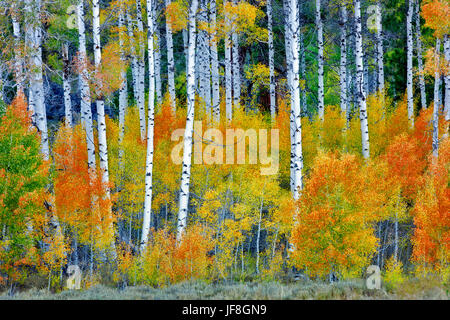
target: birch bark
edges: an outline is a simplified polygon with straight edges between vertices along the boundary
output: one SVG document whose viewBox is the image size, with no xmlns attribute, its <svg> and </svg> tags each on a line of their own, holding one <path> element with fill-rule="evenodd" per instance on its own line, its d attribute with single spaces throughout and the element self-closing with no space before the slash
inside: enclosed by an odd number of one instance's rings
<svg viewBox="0 0 450 320">
<path fill-rule="evenodd" d="M 420 17 L 420 5 L 419 0 L 415 0 L 415 8 L 416 30 L 416 37 L 417 55 L 418 65 L 419 81 L 419 85 L 421 97 L 421 103 L 422 109 L 427 109 L 426 94 L 426 88 L 423 70 L 423 57 L 421 28 Z"/>
<path fill-rule="evenodd" d="M 414 112 L 413 89 L 413 40 L 412 27 L 413 5 L 413 0 L 408 0 L 407 27 L 407 85 L 407 102 L 408 118 L 411 129 L 414 127 Z"/>
<path fill-rule="evenodd" d="M 154 151 L 154 105 L 155 85 L 154 62 L 154 28 L 152 14 L 153 13 L 152 6 L 152 0 L 147 0 L 147 10 L 148 32 L 148 53 L 149 75 L 149 88 L 148 111 L 147 145 L 146 162 L 145 190 L 144 209 L 141 244 L 141 251 L 145 249 L 148 240 L 148 236 L 151 226 L 151 216 L 152 194 L 153 153 Z"/>
<path fill-rule="evenodd" d="M 189 35 L 188 58 L 187 89 L 187 114 L 186 127 L 184 135 L 183 161 L 182 168 L 181 186 L 177 227 L 177 243 L 181 242 L 187 223 L 187 219 L 190 181 L 191 159 L 192 153 L 193 131 L 195 100 L 195 79 L 194 75 L 195 67 L 196 31 L 196 13 L 198 6 L 198 0 L 192 0 L 189 15 Z"/>
<path fill-rule="evenodd" d="M 356 68 L 356 88 L 357 100 L 359 108 L 360 114 L 360 120 L 362 140 L 362 154 L 365 159 L 369 159 L 370 155 L 369 142 L 369 133 L 368 122 L 367 107 L 366 94 L 364 88 L 364 71 L 363 60 L 362 37 L 362 28 L 361 17 L 360 0 L 354 0 L 355 20 L 355 34 L 356 50 L 355 54 Z"/>
<path fill-rule="evenodd" d="M 321 16 L 321 0 L 316 0 L 316 8 L 315 17 L 317 29 L 318 47 L 318 112 L 320 120 L 323 121 L 324 119 L 324 54 L 323 31 L 323 26 Z"/>
</svg>

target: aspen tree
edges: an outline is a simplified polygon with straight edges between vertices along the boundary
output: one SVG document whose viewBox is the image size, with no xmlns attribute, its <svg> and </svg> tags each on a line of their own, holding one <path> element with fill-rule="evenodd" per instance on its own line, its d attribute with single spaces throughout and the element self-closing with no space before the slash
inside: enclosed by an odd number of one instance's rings
<svg viewBox="0 0 450 320">
<path fill-rule="evenodd" d="M 175 83 L 175 68 L 173 48 L 172 28 L 170 24 L 166 18 L 166 40 L 167 52 L 168 84 L 168 89 L 171 101 L 171 105 L 174 112 L 176 111 L 176 106 Z M 171 0 L 165 0 L 166 8 L 171 2 Z"/>
<path fill-rule="evenodd" d="M 355 54 L 356 70 L 356 86 L 357 102 L 359 107 L 360 115 L 360 119 L 362 142 L 362 154 L 365 159 L 368 159 L 370 156 L 369 141 L 369 134 L 368 121 L 367 108 L 366 93 L 364 89 L 364 69 L 363 60 L 362 37 L 362 26 L 361 11 L 360 7 L 361 3 L 360 0 L 354 0 L 355 22 L 355 32 L 356 50 Z"/>
<path fill-rule="evenodd" d="M 317 28 L 318 54 L 318 112 L 320 120 L 323 121 L 324 119 L 324 54 L 323 25 L 321 15 L 321 0 L 316 0 L 316 4 L 315 19 Z"/>
<path fill-rule="evenodd" d="M 413 0 L 408 0 L 407 27 L 407 85 L 407 101 L 408 117 L 411 128 L 415 127 L 414 126 L 414 112 L 413 89 L 413 40 L 412 27 L 413 5 Z"/>
<path fill-rule="evenodd" d="M 142 232 L 141 245 L 141 252 L 145 249 L 148 240 L 148 236 L 151 226 L 151 209 L 152 205 L 153 177 L 153 163 L 154 141 L 154 107 L 155 85 L 154 58 L 154 32 L 152 2 L 154 0 L 147 0 L 148 42 L 148 54 L 149 76 L 149 88 L 148 111 L 147 145 L 146 160 L 145 192 Z"/>
<path fill-rule="evenodd" d="M 198 0 L 192 0 L 190 8 L 188 24 L 189 28 L 188 64 L 187 83 L 187 114 L 186 127 L 184 135 L 183 160 L 182 165 L 181 187 L 180 189 L 178 218 L 177 227 L 177 243 L 181 242 L 187 224 L 187 220 L 189 196 L 191 162 L 193 139 L 193 131 L 195 103 L 195 79 L 194 75 L 195 65 L 196 35 L 196 14 L 198 6 Z"/>
<path fill-rule="evenodd" d="M 95 172 L 96 168 L 94 137 L 92 119 L 91 102 L 91 98 L 89 84 L 89 76 L 87 68 L 87 55 L 86 44 L 85 23 L 84 0 L 79 0 L 77 7 L 77 18 L 78 32 L 79 50 L 80 68 L 79 83 L 81 95 L 81 122 L 85 129 L 88 155 L 88 166 L 91 172 Z"/>
<path fill-rule="evenodd" d="M 419 0 L 415 0 L 415 10 L 416 32 L 416 44 L 417 50 L 418 70 L 419 84 L 421 99 L 421 103 L 422 109 L 427 109 L 426 92 L 425 80 L 423 70 L 424 72 L 423 63 L 422 38 L 421 32 L 420 11 L 420 5 Z"/>
</svg>

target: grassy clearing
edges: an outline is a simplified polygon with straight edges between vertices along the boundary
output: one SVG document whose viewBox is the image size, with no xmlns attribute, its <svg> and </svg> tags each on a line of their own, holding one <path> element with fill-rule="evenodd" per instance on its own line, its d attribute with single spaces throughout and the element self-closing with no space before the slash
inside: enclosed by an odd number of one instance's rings
<svg viewBox="0 0 450 320">
<path fill-rule="evenodd" d="M 165 300 L 205 299 L 232 300 L 241 299 L 245 300 L 256 299 L 264 300 L 269 299 L 279 299 L 283 300 L 292 299 L 321 299 L 346 300 L 359 299 L 363 300 L 370 299 L 433 299 L 448 300 L 450 296 L 449 287 L 433 281 L 428 280 L 410 279 L 393 290 L 387 291 L 383 289 L 374 291 L 366 289 L 364 280 L 357 280 L 338 282 L 332 284 L 315 281 L 300 281 L 292 283 L 268 282 L 259 282 L 219 284 L 209 284 L 201 282 L 186 282 L 162 288 L 155 288 L 148 286 L 137 286 L 120 289 L 99 285 L 83 290 L 68 290 L 57 293 L 51 293 L 44 289 L 32 289 L 17 293 L 11 296 L 5 292 L 0 295 L 0 299 L 13 299 L 24 300 L 33 299 L 69 300 L 73 299 L 80 300 Z"/>
</svg>

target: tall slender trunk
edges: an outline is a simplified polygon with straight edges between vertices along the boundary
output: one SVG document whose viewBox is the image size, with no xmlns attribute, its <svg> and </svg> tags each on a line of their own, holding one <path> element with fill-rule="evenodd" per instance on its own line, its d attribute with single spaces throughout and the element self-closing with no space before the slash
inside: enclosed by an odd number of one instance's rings
<svg viewBox="0 0 450 320">
<path fill-rule="evenodd" d="M 154 39 L 154 56 L 155 90 L 158 105 L 162 103 L 162 91 L 161 68 L 161 37 L 158 22 L 159 9 L 157 5 L 158 5 L 158 0 L 154 0 L 155 2 L 153 5 L 153 13 Z"/>
<path fill-rule="evenodd" d="M 304 9 L 304 1 L 299 1 L 299 12 L 300 34 L 299 38 L 300 44 L 300 73 L 303 84 L 301 87 L 301 99 L 302 109 L 305 115 L 307 114 L 308 110 L 307 106 L 306 83 L 306 49 L 304 39 L 303 31 L 301 30 L 304 25 L 306 25 L 305 16 L 303 13 Z"/>
<path fill-rule="evenodd" d="M 211 119 L 211 71 L 210 50 L 208 33 L 204 30 L 200 30 L 198 33 L 198 48 L 197 52 L 198 58 L 198 68 L 199 78 L 200 96 L 205 104 L 205 109 L 207 116 L 208 121 L 212 120 Z M 201 8 L 198 19 L 207 25 L 208 23 L 208 11 L 207 7 L 208 3 L 207 0 L 203 0 L 199 2 Z"/>
<path fill-rule="evenodd" d="M 109 186 L 108 188 L 109 181 L 108 158 L 106 132 L 106 125 L 104 103 L 102 89 L 102 85 L 101 82 L 96 91 L 97 101 L 96 100 L 97 111 L 98 135 L 100 166 L 102 172 L 102 182 L 106 185 L 107 195 L 109 198 Z M 101 52 L 100 29 L 100 13 L 99 0 L 93 0 L 93 35 L 94 39 L 93 43 L 94 47 L 94 55 L 95 65 L 97 72 L 101 70 Z"/>
<path fill-rule="evenodd" d="M 445 119 L 447 123 L 447 130 L 446 134 L 448 135 L 448 126 L 450 119 L 450 73 L 448 73 L 448 74 L 444 76 L 445 86 L 445 100 L 444 109 Z M 450 37 L 447 33 L 445 36 L 444 34 L 444 55 L 447 63 L 450 67 Z"/>
<path fill-rule="evenodd" d="M 232 121 L 232 71 L 231 52 L 232 48 L 231 41 L 231 36 L 228 31 L 225 36 L 225 92 L 226 96 L 225 100 L 226 110 L 226 116 L 228 121 Z M 225 16 L 226 25 L 230 25 L 229 17 Z M 228 1 L 224 0 L 223 5 L 225 6 Z"/>
<path fill-rule="evenodd" d="M 14 47 L 14 53 L 15 57 L 14 66 L 15 78 L 17 89 L 17 95 L 21 92 L 23 93 L 24 85 L 23 60 L 23 56 L 21 38 L 22 38 L 20 28 L 20 24 L 18 19 L 19 15 L 18 7 L 14 6 L 11 13 L 13 25 Z"/>
<path fill-rule="evenodd" d="M 189 28 L 188 64 L 187 83 L 187 114 L 186 127 L 184 135 L 183 161 L 180 194 L 177 228 L 177 244 L 181 241 L 187 224 L 188 204 L 189 198 L 190 176 L 191 165 L 192 147 L 195 100 L 195 76 L 194 78 L 195 64 L 196 36 L 196 13 L 198 6 L 198 0 L 192 0 L 189 15 L 189 20 L 188 24 Z"/>
<path fill-rule="evenodd" d="M 62 71 L 63 79 L 64 104 L 65 108 L 65 125 L 71 128 L 73 120 L 72 111 L 71 99 L 70 92 L 71 94 L 70 75 L 69 57 L 68 48 L 68 44 L 64 43 L 62 46 L 63 66 L 63 73 Z"/>
<path fill-rule="evenodd" d="M 367 159 L 370 157 L 369 140 L 369 133 L 368 122 L 367 107 L 366 94 L 364 88 L 364 71 L 363 60 L 362 37 L 362 26 L 361 17 L 360 0 L 354 0 L 355 20 L 355 32 L 356 52 L 355 56 L 356 66 L 356 83 L 357 99 L 359 107 L 360 115 L 360 119 L 362 142 L 362 153 L 364 158 Z"/>
<path fill-rule="evenodd" d="M 377 31 L 376 35 L 377 39 L 377 59 L 378 75 L 377 88 L 380 93 L 383 94 L 385 86 L 384 66 L 384 62 L 383 39 L 382 16 L 381 2 L 378 0 L 376 4 L 377 26 Z"/>
<path fill-rule="evenodd" d="M 167 49 L 168 71 L 168 89 L 171 101 L 172 110 L 176 111 L 176 103 L 175 80 L 175 67 L 174 60 L 173 47 L 172 28 L 170 24 L 166 18 L 166 39 Z M 171 2 L 171 0 L 165 1 L 167 7 Z"/>
<path fill-rule="evenodd" d="M 145 139 L 146 131 L 145 108 L 145 54 L 144 31 L 142 15 L 142 9 L 140 0 L 136 0 L 137 15 L 138 33 L 138 46 L 139 50 L 138 55 L 138 82 L 137 87 L 138 99 L 137 103 L 139 112 L 141 138 L 143 142 Z"/>
<path fill-rule="evenodd" d="M 29 34 L 30 48 L 30 81 L 34 102 L 35 121 L 41 136 L 41 151 L 45 160 L 49 160 L 49 147 L 47 127 L 47 122 L 45 102 L 43 81 L 42 46 L 42 30 L 40 17 L 41 13 L 41 0 L 27 0 L 25 5 L 28 15 L 26 22 Z"/>
<path fill-rule="evenodd" d="M 291 95 L 292 71 L 292 39 L 291 16 L 291 12 L 289 0 L 283 0 L 283 7 L 285 22 L 285 35 L 286 61 L 286 74 L 289 93 Z M 292 112 L 290 112 L 290 132 L 291 150 L 295 148 L 294 144 L 295 138 L 295 128 L 294 117 Z M 290 188 L 292 193 L 294 194 L 295 173 L 293 159 L 291 151 L 290 164 Z"/>
<path fill-rule="evenodd" d="M 144 250 L 148 240 L 148 236 L 151 226 L 151 216 L 152 194 L 152 175 L 153 171 L 154 133 L 154 105 L 155 85 L 154 62 L 154 41 L 153 43 L 154 28 L 152 14 L 152 0 L 147 0 L 147 10 L 148 32 L 148 53 L 149 75 L 149 88 L 148 111 L 147 145 L 146 162 L 145 190 L 144 209 L 141 243 L 141 251 Z"/>
<path fill-rule="evenodd" d="M 433 156 L 437 159 L 438 155 L 439 141 L 439 109 L 440 101 L 439 97 L 440 93 L 439 91 L 440 85 L 440 79 L 441 75 L 440 66 L 440 53 L 441 41 L 438 37 L 436 39 L 435 58 L 436 62 L 435 67 L 435 74 L 434 95 L 434 99 L 433 118 L 432 122 L 433 126 L 432 143 Z"/>
<path fill-rule="evenodd" d="M 136 53 L 134 33 L 134 25 L 132 22 L 131 17 L 128 11 L 126 12 L 127 24 L 127 32 L 130 43 L 131 68 L 132 70 L 132 82 L 133 92 L 134 98 L 136 103 L 138 103 L 139 95 L 138 88 L 139 76 L 138 61 Z M 142 127 L 141 129 L 141 134 L 142 132 Z"/>
<path fill-rule="evenodd" d="M 293 196 L 295 200 L 299 199 L 301 191 L 303 187 L 302 182 L 303 158 L 302 153 L 301 108 L 300 101 L 299 56 L 299 19 L 298 8 L 296 0 L 288 0 L 286 3 L 288 7 L 289 13 L 288 17 L 289 21 L 288 28 L 290 29 L 291 43 L 289 48 L 290 50 L 291 64 L 289 67 L 291 74 L 289 81 L 289 85 L 291 98 L 291 115 L 293 130 L 293 135 L 291 135 L 291 165 L 293 169 Z"/>
<path fill-rule="evenodd" d="M 210 0 L 210 20 L 211 28 L 213 32 L 211 36 L 211 65 L 212 87 L 212 100 L 213 118 L 216 123 L 220 123 L 220 89 L 219 66 L 218 53 L 217 49 L 216 12 L 216 0 Z"/>
<path fill-rule="evenodd" d="M 275 122 L 276 106 L 275 80 L 274 73 L 274 45 L 273 41 L 272 12 L 272 0 L 267 0 L 267 6 L 268 28 L 268 39 L 269 59 L 269 63 L 270 85 L 270 109 L 272 122 Z"/>
<path fill-rule="evenodd" d="M 347 9 L 346 5 L 341 5 L 341 18 L 340 25 L 341 29 L 340 50 L 340 101 L 341 111 L 343 115 L 347 118 L 348 105 L 347 104 Z"/>
<path fill-rule="evenodd" d="M 240 68 L 239 53 L 239 36 L 237 32 L 232 32 L 232 61 L 233 83 L 233 104 L 235 108 L 238 108 L 240 104 L 241 86 Z M 234 0 L 233 3 L 237 5 L 237 0 Z"/>
<path fill-rule="evenodd" d="M 85 23 L 84 0 L 79 0 L 77 8 L 78 39 L 79 41 L 79 54 L 81 69 L 79 77 L 79 81 L 81 96 L 81 122 L 85 129 L 88 155 L 88 166 L 92 174 L 96 170 L 95 149 L 93 127 L 92 121 L 91 100 L 89 84 L 89 75 L 87 69 L 87 53 L 86 46 Z"/>
<path fill-rule="evenodd" d="M 407 100 L 408 118 L 411 129 L 414 127 L 414 112 L 413 89 L 413 40 L 412 27 L 413 5 L 413 0 L 408 0 L 407 27 L 407 85 Z"/>
<path fill-rule="evenodd" d="M 126 72 L 126 68 L 123 68 L 120 73 L 121 85 L 119 91 L 119 156 L 119 165 L 122 170 L 123 164 L 122 160 L 123 158 L 123 148 L 122 144 L 124 136 L 125 126 L 125 115 L 127 107 L 128 97 L 127 79 Z M 119 27 L 119 45 L 121 49 L 120 54 L 120 58 L 123 63 L 127 62 L 126 61 L 126 55 L 123 49 L 125 40 L 125 13 L 124 2 L 120 1 L 119 15 L 119 19 L 118 23 Z"/>
<path fill-rule="evenodd" d="M 323 25 L 321 17 L 321 0 L 316 0 L 316 6 L 315 19 L 317 28 L 318 48 L 318 112 L 320 120 L 323 121 L 324 119 L 324 54 L 323 31 Z"/>
<path fill-rule="evenodd" d="M 422 109 L 427 109 L 426 94 L 426 88 L 424 75 L 423 70 L 423 56 L 422 47 L 420 14 L 420 5 L 419 0 L 415 0 L 415 8 L 416 30 L 416 37 L 417 55 L 418 65 L 419 81 L 419 85 L 421 97 L 421 103 Z"/>
</svg>

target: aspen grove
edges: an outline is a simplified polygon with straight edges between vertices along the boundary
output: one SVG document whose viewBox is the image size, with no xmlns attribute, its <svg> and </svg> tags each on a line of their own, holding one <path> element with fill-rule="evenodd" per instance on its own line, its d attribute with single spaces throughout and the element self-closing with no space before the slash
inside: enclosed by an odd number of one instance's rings
<svg viewBox="0 0 450 320">
<path fill-rule="evenodd" d="M 86 289 L 96 284 L 121 286 L 146 285 L 159 287 L 184 281 L 274 281 L 302 277 L 332 282 L 364 277 L 369 265 L 379 265 L 387 287 L 397 285 L 407 278 L 434 276 L 449 285 L 450 275 L 450 1 L 443 0 L 0 0 L 0 290 L 35 286 L 55 290 L 65 290 L 68 266 L 77 266 L 82 273 L 81 286 Z"/>
</svg>

